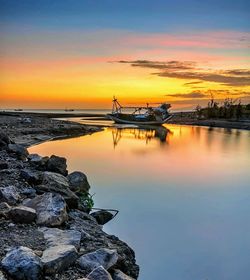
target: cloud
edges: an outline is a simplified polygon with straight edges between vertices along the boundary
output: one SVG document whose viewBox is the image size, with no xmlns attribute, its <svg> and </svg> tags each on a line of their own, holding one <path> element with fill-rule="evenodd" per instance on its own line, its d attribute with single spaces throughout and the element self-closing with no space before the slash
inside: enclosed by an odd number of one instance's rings
<svg viewBox="0 0 250 280">
<path fill-rule="evenodd" d="M 217 83 L 230 86 L 250 86 L 250 70 L 248 69 L 219 70 L 210 70 L 198 68 L 196 63 L 192 61 L 162 61 L 140 60 L 136 60 L 128 61 L 122 60 L 116 62 L 121 63 L 125 63 L 129 64 L 133 67 L 149 68 L 158 70 L 160 72 L 150 73 L 161 77 L 181 79 L 188 80 L 197 80 L 192 83 L 210 82 Z M 185 85 L 190 84 L 189 82 Z"/>
<path fill-rule="evenodd" d="M 234 96 L 234 98 L 243 98 L 248 97 L 250 96 L 250 92 L 246 91 L 236 90 L 232 89 L 230 90 L 226 89 L 220 90 L 213 90 L 210 89 L 206 90 L 200 90 L 194 91 L 187 93 L 183 93 L 167 94 L 164 96 L 168 97 L 172 98 L 172 97 L 176 98 L 187 99 L 210 99 L 212 93 L 215 97 L 216 96 L 219 98 L 226 98 L 230 96 Z"/>
<path fill-rule="evenodd" d="M 194 62 L 186 61 L 180 62 L 182 61 L 174 61 L 176 60 L 163 62 L 158 61 L 142 60 L 138 60 L 130 61 L 120 60 L 119 63 L 125 63 L 129 64 L 134 67 L 153 68 L 153 69 L 164 70 L 164 71 L 169 70 L 179 71 L 180 70 L 189 70 L 193 69 L 196 63 Z"/>
<path fill-rule="evenodd" d="M 203 83 L 201 81 L 198 81 L 194 82 L 189 82 L 184 84 L 184 86 L 190 86 L 199 84 Z"/>
<path fill-rule="evenodd" d="M 202 93 L 198 91 L 196 92 L 184 93 L 178 93 L 169 95 L 165 95 L 168 97 L 183 98 L 188 98 L 186 99 L 193 98 L 202 98 L 207 97 L 207 94 Z"/>
</svg>

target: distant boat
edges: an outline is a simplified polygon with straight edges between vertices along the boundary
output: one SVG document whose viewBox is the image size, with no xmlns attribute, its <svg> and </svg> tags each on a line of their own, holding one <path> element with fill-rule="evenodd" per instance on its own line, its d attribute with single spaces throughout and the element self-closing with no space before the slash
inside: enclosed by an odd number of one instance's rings
<svg viewBox="0 0 250 280">
<path fill-rule="evenodd" d="M 19 111 L 23 111 L 23 109 L 14 109 L 14 111 L 21 112 Z"/>
<path fill-rule="evenodd" d="M 108 117 L 116 123 L 123 124 L 146 125 L 161 125 L 168 121 L 168 120 L 173 116 L 169 114 L 168 110 L 171 106 L 170 104 L 164 103 L 163 103 L 156 107 L 149 106 L 149 103 L 145 104 L 148 106 L 144 107 L 125 107 L 121 105 L 115 97 L 113 99 L 113 103 L 112 112 L 111 114 L 107 114 Z M 122 109 L 131 109 L 135 110 L 132 113 L 128 114 L 122 113 Z M 140 113 L 143 109 L 144 113 Z"/>
<path fill-rule="evenodd" d="M 66 107 L 65 112 L 71 112 L 75 110 L 73 109 L 67 109 Z"/>
</svg>

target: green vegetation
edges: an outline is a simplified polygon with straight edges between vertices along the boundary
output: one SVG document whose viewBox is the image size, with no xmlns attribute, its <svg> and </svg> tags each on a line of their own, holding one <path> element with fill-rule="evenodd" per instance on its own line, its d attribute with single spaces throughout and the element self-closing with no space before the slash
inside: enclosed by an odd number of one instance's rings
<svg viewBox="0 0 250 280">
<path fill-rule="evenodd" d="M 91 210 L 93 208 L 94 204 L 93 196 L 95 196 L 88 193 L 78 193 L 78 195 L 80 199 L 80 204 L 85 208 L 89 210 Z"/>
</svg>

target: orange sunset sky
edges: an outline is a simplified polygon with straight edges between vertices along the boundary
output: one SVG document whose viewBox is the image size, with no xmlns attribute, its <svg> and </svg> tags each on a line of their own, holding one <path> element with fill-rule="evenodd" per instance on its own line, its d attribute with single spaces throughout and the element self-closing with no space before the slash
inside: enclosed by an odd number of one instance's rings
<svg viewBox="0 0 250 280">
<path fill-rule="evenodd" d="M 129 104 L 166 101 L 172 103 L 173 108 L 194 108 L 197 104 L 205 105 L 212 93 L 219 102 L 227 97 L 240 99 L 244 103 L 250 102 L 250 62 L 249 49 L 250 41 L 248 5 L 246 1 L 239 1 L 238 6 L 234 5 L 232 1 L 221 1 L 224 5 L 215 6 L 217 1 L 207 1 L 211 4 L 200 4 L 196 1 L 179 1 L 175 4 L 168 1 L 143 1 L 128 2 L 122 1 L 54 1 L 18 1 L 1 1 L 0 24 L 0 109 L 13 108 L 110 108 L 113 95 L 116 95 L 123 104 Z M 182 10 L 177 7 L 182 2 Z"/>
</svg>

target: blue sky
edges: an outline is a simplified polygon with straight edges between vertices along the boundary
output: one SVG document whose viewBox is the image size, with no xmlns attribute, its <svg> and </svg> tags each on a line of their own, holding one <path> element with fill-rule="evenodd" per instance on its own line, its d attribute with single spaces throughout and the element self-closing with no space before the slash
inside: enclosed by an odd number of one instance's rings
<svg viewBox="0 0 250 280">
<path fill-rule="evenodd" d="M 152 1 L 142 0 L 132 1 L 110 0 L 72 0 L 60 1 L 56 0 L 52 1 L 45 0 L 41 1 L 14 0 L 0 0 L 1 8 L 0 14 L 1 18 L 1 26 L 6 28 L 20 25 L 31 24 L 37 27 L 46 28 L 84 28 L 88 29 L 111 28 L 150 32 L 154 31 L 159 32 L 174 32 L 179 30 L 187 29 L 187 33 L 191 30 L 221 30 L 230 29 L 245 31 L 250 30 L 250 1 L 245 1 L 241 0 L 237 1 L 225 0 L 217 1 L 213 0 L 207 1 L 202 1 L 194 0 L 188 1 L 182 0 L 170 1 L 162 0 Z"/>
</svg>

